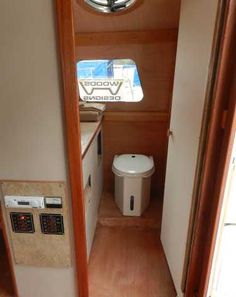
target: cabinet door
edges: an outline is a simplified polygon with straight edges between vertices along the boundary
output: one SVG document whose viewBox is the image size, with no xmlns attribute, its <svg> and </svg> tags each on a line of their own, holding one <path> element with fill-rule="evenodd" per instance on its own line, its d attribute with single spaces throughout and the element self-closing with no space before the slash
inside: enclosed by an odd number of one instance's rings
<svg viewBox="0 0 236 297">
<path fill-rule="evenodd" d="M 83 168 L 84 188 L 85 210 L 86 231 L 87 247 L 87 254 L 89 258 L 89 256 L 91 249 L 97 222 L 98 212 L 102 191 L 103 181 L 103 168 L 102 143 L 102 137 L 100 133 L 95 137 L 88 150 L 83 160 Z"/>
</svg>

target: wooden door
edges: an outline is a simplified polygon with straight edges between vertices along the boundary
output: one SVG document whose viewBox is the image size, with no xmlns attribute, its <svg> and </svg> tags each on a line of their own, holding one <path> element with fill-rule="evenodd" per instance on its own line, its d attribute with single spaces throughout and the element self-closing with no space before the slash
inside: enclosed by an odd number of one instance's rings
<svg viewBox="0 0 236 297">
<path fill-rule="evenodd" d="M 182 296 L 181 284 L 184 265 L 192 197 L 197 160 L 205 98 L 208 74 L 211 57 L 211 53 L 217 8 L 217 1 L 194 1 L 190 4 L 184 1 L 182 2 L 178 42 L 172 109 L 170 128 L 172 133 L 169 137 L 168 155 L 164 199 L 161 239 L 169 267 L 171 272 L 178 296 Z"/>
</svg>

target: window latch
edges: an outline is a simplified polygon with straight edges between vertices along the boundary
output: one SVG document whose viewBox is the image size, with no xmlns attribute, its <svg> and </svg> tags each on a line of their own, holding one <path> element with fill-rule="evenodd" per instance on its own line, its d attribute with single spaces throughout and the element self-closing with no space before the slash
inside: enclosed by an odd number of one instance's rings
<svg viewBox="0 0 236 297">
<path fill-rule="evenodd" d="M 109 5 L 112 12 L 115 12 L 121 9 L 126 8 L 126 5 L 121 3 L 116 3 L 116 0 L 107 0 L 109 1 Z"/>
</svg>

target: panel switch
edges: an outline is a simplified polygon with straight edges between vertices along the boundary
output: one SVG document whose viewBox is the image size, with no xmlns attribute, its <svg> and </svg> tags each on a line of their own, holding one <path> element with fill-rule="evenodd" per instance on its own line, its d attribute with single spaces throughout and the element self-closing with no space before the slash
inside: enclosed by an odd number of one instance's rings
<svg viewBox="0 0 236 297">
<path fill-rule="evenodd" d="M 64 227 L 63 220 L 63 216 L 59 214 L 41 214 L 40 217 L 41 229 L 42 233 L 46 234 L 63 235 L 64 233 Z"/>
<path fill-rule="evenodd" d="M 33 217 L 32 213 L 25 213 L 11 212 L 10 215 L 13 232 L 18 233 L 34 233 L 35 231 L 34 226 Z"/>
</svg>

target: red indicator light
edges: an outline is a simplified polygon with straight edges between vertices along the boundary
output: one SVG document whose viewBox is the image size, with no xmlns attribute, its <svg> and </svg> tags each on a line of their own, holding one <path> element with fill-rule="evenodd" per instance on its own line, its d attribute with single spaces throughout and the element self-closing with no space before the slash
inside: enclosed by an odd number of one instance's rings
<svg viewBox="0 0 236 297">
<path fill-rule="evenodd" d="M 25 216 L 20 216 L 20 220 L 24 220 L 25 218 Z"/>
</svg>

